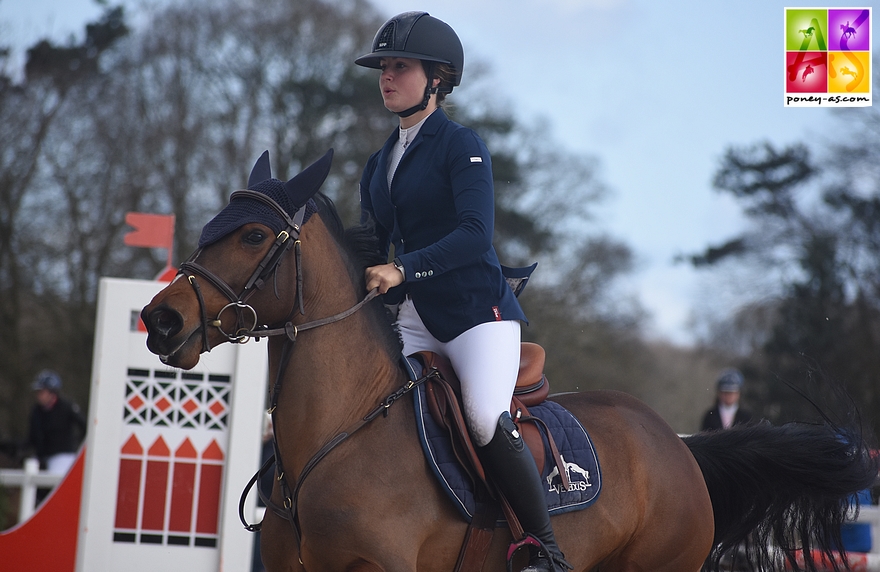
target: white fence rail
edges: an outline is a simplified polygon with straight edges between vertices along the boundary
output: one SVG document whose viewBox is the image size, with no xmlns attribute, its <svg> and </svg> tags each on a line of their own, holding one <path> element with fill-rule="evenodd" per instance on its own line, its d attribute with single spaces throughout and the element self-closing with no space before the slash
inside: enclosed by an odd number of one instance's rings
<svg viewBox="0 0 880 572">
<path fill-rule="evenodd" d="M 65 476 L 39 470 L 39 463 L 37 459 L 30 458 L 25 460 L 23 469 L 0 469 L 0 485 L 9 488 L 20 488 L 21 492 L 19 500 L 18 516 L 16 522 L 20 523 L 30 518 L 36 510 L 37 506 L 36 496 L 38 488 L 55 488 Z M 255 506 L 249 522 L 261 522 L 265 511 L 265 507 Z"/>
<path fill-rule="evenodd" d="M 64 475 L 40 471 L 38 459 L 29 458 L 25 460 L 23 469 L 6 469 L 0 470 L 0 484 L 7 488 L 12 487 L 21 489 L 17 522 L 23 522 L 32 516 L 36 509 L 37 488 L 53 488 L 59 484 Z"/>
</svg>

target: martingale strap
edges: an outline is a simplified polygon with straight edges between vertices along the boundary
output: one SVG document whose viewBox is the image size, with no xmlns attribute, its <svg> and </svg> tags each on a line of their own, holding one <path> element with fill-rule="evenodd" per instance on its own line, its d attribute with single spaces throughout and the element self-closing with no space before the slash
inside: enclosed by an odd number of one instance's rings
<svg viewBox="0 0 880 572">
<path fill-rule="evenodd" d="M 255 486 L 258 480 L 270 470 L 273 464 L 276 468 L 276 473 L 284 498 L 282 507 L 266 496 L 260 487 L 257 487 L 259 496 L 266 506 L 280 517 L 291 522 L 296 536 L 298 549 L 301 542 L 301 534 L 299 530 L 297 515 L 298 496 L 306 478 L 320 461 L 336 447 L 379 416 L 381 414 L 387 417 L 389 408 L 399 399 L 428 380 L 440 375 L 436 369 L 414 381 L 408 381 L 396 391 L 385 398 L 370 412 L 351 426 L 328 441 L 305 465 L 292 491 L 288 485 L 276 439 L 275 444 L 275 454 L 267 460 L 249 481 L 242 493 L 239 504 L 239 517 L 246 530 L 253 532 L 261 531 L 261 523 L 248 523 L 244 513 L 245 500 L 251 488 Z M 277 395 L 280 390 L 279 382 L 276 382 L 270 413 L 273 418 L 273 431 Z"/>
</svg>

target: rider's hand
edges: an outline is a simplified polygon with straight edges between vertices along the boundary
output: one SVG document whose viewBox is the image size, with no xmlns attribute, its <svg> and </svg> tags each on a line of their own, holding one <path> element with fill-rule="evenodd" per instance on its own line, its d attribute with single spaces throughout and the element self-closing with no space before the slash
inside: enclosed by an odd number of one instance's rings
<svg viewBox="0 0 880 572">
<path fill-rule="evenodd" d="M 370 267 L 365 270 L 366 286 L 367 291 L 371 291 L 374 288 L 378 288 L 379 294 L 385 294 L 391 288 L 400 285 L 404 280 L 403 274 L 393 263 L 379 265 Z"/>
</svg>

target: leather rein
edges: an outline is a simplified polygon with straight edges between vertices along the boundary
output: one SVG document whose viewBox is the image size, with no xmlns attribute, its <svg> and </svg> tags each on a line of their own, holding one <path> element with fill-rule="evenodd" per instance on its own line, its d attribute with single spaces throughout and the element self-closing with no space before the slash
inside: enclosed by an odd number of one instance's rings
<svg viewBox="0 0 880 572">
<path fill-rule="evenodd" d="M 416 381 L 410 380 L 384 399 L 373 409 L 347 429 L 325 443 L 306 464 L 291 490 L 287 480 L 274 432 L 277 405 L 286 369 L 298 334 L 304 331 L 340 321 L 354 314 L 379 294 L 375 287 L 362 300 L 346 310 L 331 316 L 296 325 L 291 322 L 297 311 L 304 316 L 302 288 L 301 243 L 299 238 L 306 210 L 305 204 L 291 217 L 276 201 L 264 194 L 249 189 L 232 192 L 230 199 L 245 198 L 257 200 L 272 208 L 286 224 L 286 228 L 279 233 L 270 249 L 257 266 L 240 294 L 236 295 L 233 289 L 215 273 L 196 262 L 201 248 L 179 267 L 179 275 L 186 276 L 197 297 L 201 313 L 203 352 L 209 352 L 208 327 L 217 328 L 230 343 L 245 343 L 251 339 L 280 335 L 286 336 L 272 392 L 269 412 L 273 422 L 273 437 L 274 455 L 268 459 L 247 484 L 240 498 L 239 517 L 246 530 L 257 533 L 263 523 L 248 524 L 244 514 L 244 504 L 249 491 L 261 477 L 275 465 L 277 478 L 283 498 L 283 505 L 279 505 L 266 496 L 261 487 L 257 487 L 260 498 L 275 514 L 291 523 L 296 537 L 298 551 L 302 541 L 297 519 L 297 500 L 305 479 L 318 463 L 333 449 L 381 414 L 387 415 L 392 404 L 416 387 L 438 373 L 436 369 Z M 270 276 L 277 280 L 277 269 L 283 256 L 290 248 L 294 249 L 296 261 L 296 300 L 283 326 L 272 328 L 260 325 L 256 310 L 247 302 L 255 292 L 263 288 Z M 197 277 L 207 280 L 229 300 L 213 320 L 209 320 L 203 295 Z M 230 309 L 236 312 L 236 324 L 234 330 L 227 332 L 222 328 L 222 315 Z"/>
</svg>

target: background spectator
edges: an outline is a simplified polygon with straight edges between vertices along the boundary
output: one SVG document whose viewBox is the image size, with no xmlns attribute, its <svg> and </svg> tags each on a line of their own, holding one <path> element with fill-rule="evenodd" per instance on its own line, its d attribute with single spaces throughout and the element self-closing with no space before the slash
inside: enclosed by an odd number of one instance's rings
<svg viewBox="0 0 880 572">
<path fill-rule="evenodd" d="M 76 453 L 85 434 L 86 421 L 78 406 L 60 396 L 62 382 L 60 376 L 52 370 L 42 370 L 35 378 L 32 387 L 35 393 L 36 403 L 31 411 L 28 444 L 40 462 L 42 469 L 55 474 L 66 474 L 76 457 Z"/>
<path fill-rule="evenodd" d="M 741 407 L 739 401 L 744 379 L 742 374 L 739 370 L 731 368 L 723 371 L 717 379 L 717 396 L 715 405 L 706 412 L 702 421 L 701 430 L 713 430 L 726 429 L 735 425 L 747 423 L 752 419 L 752 413 Z"/>
</svg>

